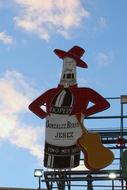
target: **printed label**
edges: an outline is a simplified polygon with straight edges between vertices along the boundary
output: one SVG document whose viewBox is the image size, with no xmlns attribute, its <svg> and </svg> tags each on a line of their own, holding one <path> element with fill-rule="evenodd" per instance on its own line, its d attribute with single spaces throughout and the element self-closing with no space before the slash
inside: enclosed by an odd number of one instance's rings
<svg viewBox="0 0 127 190">
<path fill-rule="evenodd" d="M 76 144 L 77 139 L 81 136 L 82 132 L 82 131 L 75 116 L 61 115 L 60 116 L 55 114 L 52 114 L 46 118 L 46 142 L 53 145 L 60 146 L 70 146 Z"/>
</svg>

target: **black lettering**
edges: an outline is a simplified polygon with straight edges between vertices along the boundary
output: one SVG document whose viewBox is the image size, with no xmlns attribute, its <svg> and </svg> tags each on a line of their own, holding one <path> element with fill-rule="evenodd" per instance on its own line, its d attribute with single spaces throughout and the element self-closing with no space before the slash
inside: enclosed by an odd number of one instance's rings
<svg viewBox="0 0 127 190">
<path fill-rule="evenodd" d="M 73 132 L 69 132 L 68 134 L 67 132 L 67 137 L 69 138 L 73 138 Z"/>
<path fill-rule="evenodd" d="M 57 133 L 55 137 L 56 138 L 60 137 L 59 136 L 59 133 Z"/>
<path fill-rule="evenodd" d="M 72 107 L 52 107 L 51 109 L 51 113 L 60 114 L 70 114 L 72 109 Z"/>
<path fill-rule="evenodd" d="M 61 132 L 57 132 L 56 136 L 54 137 L 59 139 L 60 138 L 66 139 L 69 138 L 73 138 L 73 132 L 66 132 L 68 133 L 64 132 L 63 133 Z"/>
<path fill-rule="evenodd" d="M 78 123 L 71 123 L 69 120 L 67 123 L 67 128 L 75 128 L 79 126 Z"/>
</svg>

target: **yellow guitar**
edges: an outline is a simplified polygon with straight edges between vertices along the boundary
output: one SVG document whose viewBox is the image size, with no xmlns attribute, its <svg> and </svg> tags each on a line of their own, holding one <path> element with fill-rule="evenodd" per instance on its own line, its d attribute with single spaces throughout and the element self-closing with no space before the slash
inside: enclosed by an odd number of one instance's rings
<svg viewBox="0 0 127 190">
<path fill-rule="evenodd" d="M 79 120 L 77 117 L 77 119 L 79 124 L 82 130 L 82 134 L 80 138 L 77 140 L 77 144 L 79 148 L 84 154 L 84 163 L 87 168 L 91 170 L 99 170 L 106 167 L 107 166 L 111 164 L 114 158 L 114 156 L 111 150 L 103 146 L 100 135 L 97 133 L 89 133 L 87 130 Z"/>
</svg>

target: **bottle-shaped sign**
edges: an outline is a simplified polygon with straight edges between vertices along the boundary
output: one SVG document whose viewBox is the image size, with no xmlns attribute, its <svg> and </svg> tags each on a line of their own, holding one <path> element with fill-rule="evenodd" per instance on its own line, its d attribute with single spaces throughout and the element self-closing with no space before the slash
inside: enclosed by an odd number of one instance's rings
<svg viewBox="0 0 127 190">
<path fill-rule="evenodd" d="M 42 119 L 46 118 L 45 144 L 44 157 L 44 166 L 48 168 L 58 169 L 62 169 L 73 168 L 79 165 L 80 157 L 80 151 L 77 145 L 77 140 L 82 136 L 82 130 L 80 125 L 83 121 L 85 117 L 106 109 L 109 107 L 109 103 L 99 94 L 95 91 L 89 88 L 82 87 L 78 87 L 77 84 L 76 67 L 87 68 L 87 65 L 81 58 L 85 52 L 84 49 L 78 46 L 74 46 L 68 52 L 58 49 L 53 50 L 57 56 L 63 60 L 63 67 L 60 81 L 57 88 L 53 88 L 48 90 L 40 96 L 30 104 L 29 109 Z M 41 108 L 42 104 L 46 106 L 46 112 Z M 89 102 L 93 103 L 91 107 L 88 107 Z"/>
<path fill-rule="evenodd" d="M 75 103 L 75 99 L 73 94 L 70 88 L 71 85 L 71 87 L 76 85 L 76 63 L 74 59 L 67 57 L 65 59 L 64 57 L 63 68 L 60 83 L 61 87 L 62 87 L 59 91 L 53 98 L 51 103 L 50 114 L 46 119 L 46 132 L 45 155 L 44 164 L 46 167 L 55 168 L 70 168 L 75 167 L 79 165 L 80 153 L 80 152 L 76 144 L 77 139 L 80 137 L 82 132 L 77 121 L 75 117 L 75 115 L 70 115 L 73 109 Z"/>
</svg>

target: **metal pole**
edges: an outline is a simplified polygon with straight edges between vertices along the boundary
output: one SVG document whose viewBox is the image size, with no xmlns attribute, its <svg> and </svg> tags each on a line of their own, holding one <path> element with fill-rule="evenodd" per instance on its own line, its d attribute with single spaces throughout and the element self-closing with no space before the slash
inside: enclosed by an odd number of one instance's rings
<svg viewBox="0 0 127 190">
<path fill-rule="evenodd" d="M 125 181 L 125 189 L 127 189 L 127 178 Z"/>
<path fill-rule="evenodd" d="M 120 126 L 121 128 L 120 129 L 120 134 L 122 139 L 123 137 L 123 103 L 121 103 L 121 122 Z"/>
<path fill-rule="evenodd" d="M 65 188 L 65 182 L 63 181 L 59 181 L 58 188 L 58 190 L 64 190 Z"/>
<path fill-rule="evenodd" d="M 120 129 L 120 137 L 122 140 L 123 136 L 123 103 L 121 103 L 121 116 Z M 123 149 L 121 147 L 120 152 L 120 170 L 122 167 L 121 158 L 123 153 Z"/>
<path fill-rule="evenodd" d="M 41 188 L 41 177 L 37 177 L 39 178 L 39 184 L 38 189 L 40 190 Z"/>
<path fill-rule="evenodd" d="M 93 190 L 92 180 L 93 182 L 92 177 L 89 173 L 87 176 L 87 190 Z"/>
<path fill-rule="evenodd" d="M 114 180 L 112 178 L 112 190 L 114 190 Z"/>
<path fill-rule="evenodd" d="M 65 180 L 64 182 L 65 178 L 65 174 L 60 174 L 59 177 L 58 186 L 58 190 L 65 190 Z"/>
</svg>

